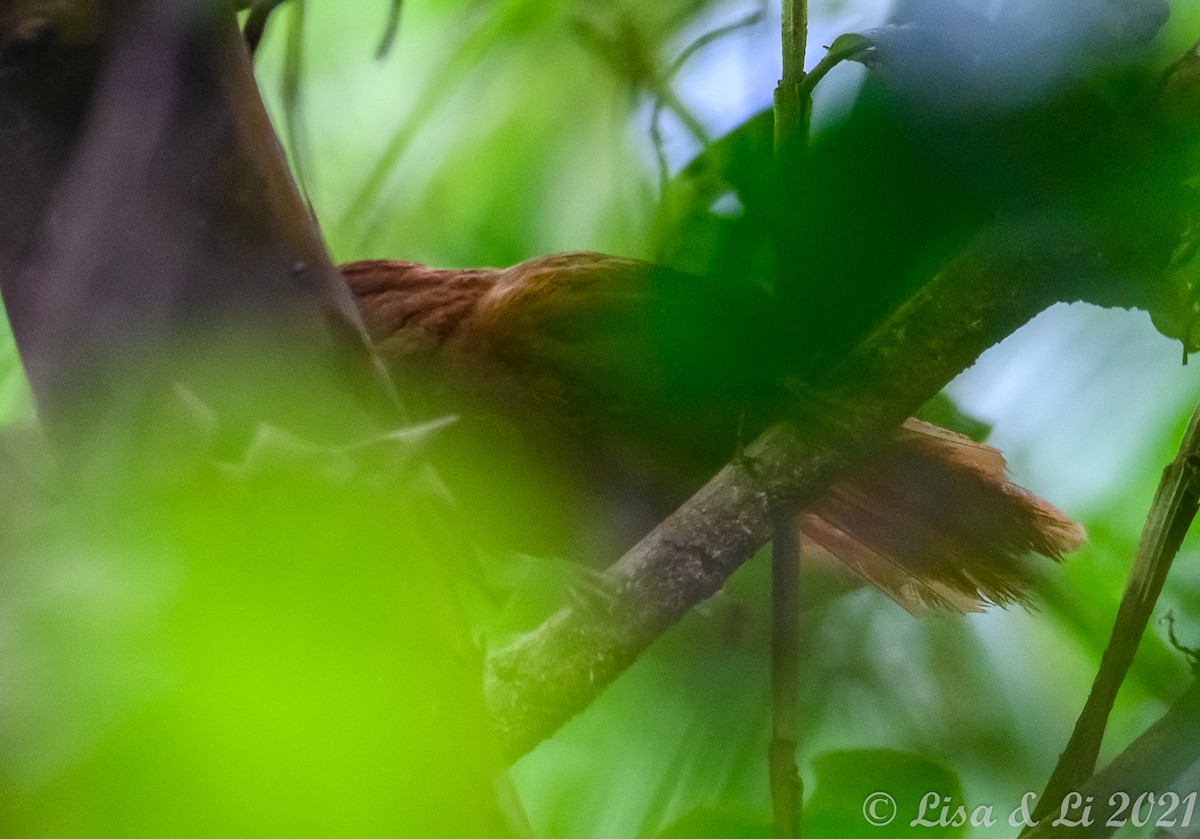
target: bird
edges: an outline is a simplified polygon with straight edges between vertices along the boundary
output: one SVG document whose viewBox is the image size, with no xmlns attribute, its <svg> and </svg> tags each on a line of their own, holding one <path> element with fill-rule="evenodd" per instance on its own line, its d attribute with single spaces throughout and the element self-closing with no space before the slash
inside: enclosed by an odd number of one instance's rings
<svg viewBox="0 0 1200 839">
<path fill-rule="evenodd" d="M 1192 217 L 1194 202 L 1159 131 L 1161 73 L 1149 66 L 1147 46 L 1166 18 L 1164 0 L 1074 0 L 1053 7 L 1016 0 L 990 16 L 973 0 L 950 5 L 911 0 L 888 26 L 868 32 L 867 77 L 849 112 L 813 134 L 804 164 L 790 181 L 776 165 L 771 111 L 752 118 L 701 153 L 671 182 L 675 200 L 691 189 L 692 200 L 664 202 L 654 253 L 663 264 L 590 252 L 553 253 L 504 268 L 443 269 L 400 260 L 374 259 L 341 265 L 371 339 L 399 386 L 431 415 L 456 414 L 459 436 L 438 464 L 462 507 L 486 534 L 533 552 L 612 560 L 694 493 L 754 436 L 795 409 L 796 385 L 820 380 L 989 222 L 1066 207 L 1093 223 L 1098 249 L 1115 251 L 1135 275 L 1158 270 Z M 804 553 L 848 569 L 913 612 L 1026 602 L 1035 574 L 1030 555 L 1059 559 L 1085 542 L 1084 529 L 1052 504 L 1010 482 L 1001 452 L 954 432 L 911 418 L 797 519 Z M 1065 55 L 1031 66 L 1051 28 Z M 1148 215 L 1144 196 L 1151 193 L 1158 208 Z M 1022 67 L 1019 80 L 1001 70 Z"/>
<path fill-rule="evenodd" d="M 456 414 L 460 433 L 434 461 L 464 513 L 499 543 L 531 553 L 589 554 L 593 561 L 616 558 L 687 498 L 738 452 L 741 442 L 786 416 L 789 377 L 801 354 L 766 290 L 633 259 L 589 252 L 568 252 L 530 259 L 508 268 L 443 269 L 401 260 L 369 259 L 340 266 L 378 353 L 418 414 Z M 945 429 L 910 418 L 887 445 L 861 462 L 796 521 L 806 553 L 850 570 L 915 614 L 932 609 L 971 610 L 1026 601 L 1034 576 L 1032 554 L 1058 560 L 1085 541 L 1084 529 L 1052 504 L 1011 483 L 1000 451 Z"/>
</svg>

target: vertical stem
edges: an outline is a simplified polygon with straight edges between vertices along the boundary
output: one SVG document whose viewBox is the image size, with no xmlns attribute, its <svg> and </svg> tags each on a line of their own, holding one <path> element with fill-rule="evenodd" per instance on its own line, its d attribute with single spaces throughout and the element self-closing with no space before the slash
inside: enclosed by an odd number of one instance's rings
<svg viewBox="0 0 1200 839">
<path fill-rule="evenodd" d="M 805 72 L 807 28 L 807 0 L 783 0 L 782 33 L 782 75 L 774 93 L 775 204 L 773 215 L 774 239 L 776 261 L 775 296 L 781 314 L 800 311 L 805 299 L 796 270 L 803 255 L 796 252 L 798 240 L 793 226 L 804 217 L 803 197 L 811 117 L 811 86 Z M 786 315 L 778 320 L 782 323 L 789 319 Z"/>
<path fill-rule="evenodd" d="M 775 516 L 772 550 L 772 736 L 768 753 L 775 839 L 799 839 L 802 816 L 803 790 L 796 761 L 800 631 L 799 586 L 800 553 L 795 511 L 790 510 Z M 792 269 L 795 265 L 786 226 L 796 220 L 802 169 L 806 159 L 811 111 L 811 91 L 804 89 L 808 16 L 807 0 L 782 0 L 782 75 L 775 92 L 774 146 L 780 189 L 775 221 L 775 250 L 779 267 L 776 280 L 777 302 L 783 312 L 796 303 L 797 291 Z"/>
<path fill-rule="evenodd" d="M 1092 776 L 1108 720 L 1120 688 L 1129 670 L 1174 558 L 1200 506 L 1200 409 L 1199 405 L 1192 417 L 1176 457 L 1165 469 L 1145 525 L 1123 597 L 1091 691 L 1070 738 L 1034 811 L 1034 817 L 1041 818 L 1055 810 L 1068 792 L 1079 787 Z"/>
<path fill-rule="evenodd" d="M 782 70 L 781 79 L 775 91 L 775 147 L 778 158 L 783 151 L 794 149 L 801 151 L 806 149 L 808 130 L 811 112 L 811 98 L 804 90 L 808 11 L 807 0 L 783 0 L 782 27 Z"/>
<path fill-rule="evenodd" d="M 797 709 L 799 694 L 799 570 L 800 554 L 795 516 L 791 514 L 778 514 L 775 519 L 772 549 L 772 736 L 768 751 L 770 782 L 773 802 L 775 839 L 799 839 L 803 789 L 800 780 L 795 756 L 797 741 Z"/>
</svg>

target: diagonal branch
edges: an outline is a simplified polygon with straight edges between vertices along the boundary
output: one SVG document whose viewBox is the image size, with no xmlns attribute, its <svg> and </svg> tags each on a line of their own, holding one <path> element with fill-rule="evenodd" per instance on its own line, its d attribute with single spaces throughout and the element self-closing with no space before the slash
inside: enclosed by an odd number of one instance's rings
<svg viewBox="0 0 1200 839">
<path fill-rule="evenodd" d="M 1128 672 L 1173 560 L 1197 512 L 1200 494 L 1200 412 L 1199 406 L 1192 417 L 1176 457 L 1165 469 L 1145 525 L 1126 588 L 1121 601 L 1111 635 L 1090 693 L 1069 740 L 1043 793 L 1035 815 L 1041 817 L 1053 811 L 1067 794 L 1092 776 L 1107 723 L 1120 687 Z"/>
<path fill-rule="evenodd" d="M 1024 835 L 1030 839 L 1045 839 L 1068 836 L 1077 839 L 1104 839 L 1126 824 L 1147 816 L 1147 803 L 1143 796 L 1150 795 L 1149 808 L 1151 817 L 1157 816 L 1159 828 L 1179 823 L 1186 830 L 1188 816 L 1177 811 L 1169 815 L 1165 811 L 1170 802 L 1157 794 L 1170 789 L 1173 782 L 1200 759 L 1197 747 L 1200 742 L 1200 681 L 1194 681 L 1167 712 L 1109 764 L 1105 769 L 1091 777 L 1078 791 L 1061 802 L 1055 800 L 1052 810 Z M 1083 811 L 1089 801 L 1091 805 L 1087 820 Z"/>
<path fill-rule="evenodd" d="M 486 675 L 486 695 L 510 759 L 520 757 L 585 707 L 659 636 L 693 606 L 715 593 L 732 573 L 770 539 L 775 511 L 812 502 L 875 440 L 879 440 L 987 349 L 1054 302 L 1084 299 L 1119 305 L 1143 305 L 1136 286 L 1117 283 L 1095 235 L 1072 218 L 1051 213 L 993 225 L 874 333 L 845 363 L 811 389 L 789 424 L 774 426 L 604 574 L 610 596 L 563 608 L 533 632 L 489 656 Z M 837 406 L 836 423 L 811 405 Z M 1102 300 L 1097 290 L 1109 289 Z"/>
</svg>

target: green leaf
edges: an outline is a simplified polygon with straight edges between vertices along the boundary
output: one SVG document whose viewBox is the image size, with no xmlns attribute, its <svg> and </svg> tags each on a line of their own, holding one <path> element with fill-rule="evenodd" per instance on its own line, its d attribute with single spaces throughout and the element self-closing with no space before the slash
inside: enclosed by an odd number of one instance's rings
<svg viewBox="0 0 1200 839">
<path fill-rule="evenodd" d="M 874 50 L 875 44 L 872 39 L 864 35 L 855 33 L 846 33 L 837 37 L 830 46 L 828 52 L 829 57 L 837 61 L 849 60 L 867 63 L 868 56 Z"/>
<path fill-rule="evenodd" d="M 764 819 L 742 811 L 719 808 L 698 808 L 685 815 L 658 835 L 657 839 L 768 839 L 771 835 L 771 825 Z"/>
<path fill-rule="evenodd" d="M 957 776 L 938 763 L 917 754 L 885 749 L 833 751 L 815 759 L 815 788 L 804 812 L 804 831 L 807 836 L 874 839 L 909 836 L 919 828 L 920 835 L 946 839 L 964 835 L 965 827 L 960 825 L 946 826 L 938 824 L 944 802 L 949 800 L 947 821 L 953 820 L 957 805 L 964 804 L 961 786 Z M 928 820 L 915 826 L 912 822 L 920 816 Z M 968 819 L 971 807 L 967 807 L 962 819 Z"/>
</svg>

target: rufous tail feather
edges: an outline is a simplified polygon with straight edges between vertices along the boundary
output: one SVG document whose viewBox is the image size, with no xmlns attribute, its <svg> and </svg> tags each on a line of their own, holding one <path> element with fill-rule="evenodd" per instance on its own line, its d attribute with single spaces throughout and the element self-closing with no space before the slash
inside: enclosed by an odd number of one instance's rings
<svg viewBox="0 0 1200 839">
<path fill-rule="evenodd" d="M 928 423 L 910 418 L 897 433 L 895 443 L 862 462 L 812 509 L 797 519 L 803 545 L 811 553 L 833 557 L 914 613 L 933 607 L 975 612 L 990 604 L 1025 603 L 1034 578 L 1028 559 L 1035 554 L 1058 560 L 1085 542 L 1085 530 L 1053 505 L 1010 482 L 1004 457 L 998 450 Z"/>
</svg>

